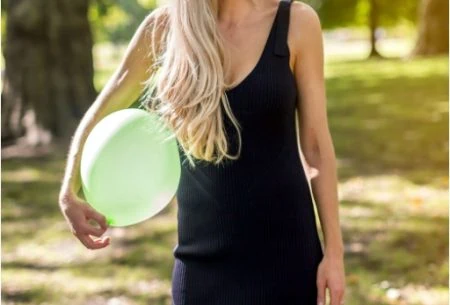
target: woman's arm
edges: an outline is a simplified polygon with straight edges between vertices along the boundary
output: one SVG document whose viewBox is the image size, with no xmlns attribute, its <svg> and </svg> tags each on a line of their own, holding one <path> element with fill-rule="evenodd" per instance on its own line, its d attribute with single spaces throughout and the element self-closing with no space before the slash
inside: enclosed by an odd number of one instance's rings
<svg viewBox="0 0 450 305">
<path fill-rule="evenodd" d="M 311 186 L 318 209 L 319 216 L 324 235 L 325 249 L 325 259 L 318 272 L 318 303 L 325 303 L 325 285 L 330 289 L 331 299 L 331 305 L 339 305 L 342 300 L 344 291 L 343 244 L 339 222 L 336 161 L 333 144 L 328 125 L 326 105 L 326 94 L 324 76 L 324 63 L 322 33 L 320 21 L 316 12 L 309 6 L 301 2 L 293 2 L 291 16 L 291 29 L 296 29 L 291 37 L 295 60 L 294 71 L 299 92 L 298 105 L 298 116 L 301 147 L 308 167 L 313 167 L 318 173 L 311 180 Z"/>
<path fill-rule="evenodd" d="M 307 9 L 303 6 L 298 9 L 293 9 L 293 15 L 298 14 L 298 18 L 293 18 L 294 27 L 299 28 L 297 40 L 295 43 L 296 49 L 295 71 L 297 83 L 299 90 L 298 106 L 300 141 L 307 165 L 317 170 L 318 174 L 311 181 L 311 185 L 318 208 L 319 216 L 324 233 L 325 255 L 338 256 L 343 256 L 343 245 L 339 223 L 336 162 L 334 149 L 328 123 L 326 105 L 326 95 L 324 73 L 322 33 L 317 15 L 312 9 Z"/>
<path fill-rule="evenodd" d="M 129 44 L 123 58 L 118 67 L 93 103 L 82 118 L 78 126 L 72 139 L 68 155 L 66 168 L 61 190 L 61 196 L 73 195 L 77 195 L 81 185 L 79 170 L 82 149 L 87 137 L 96 124 L 103 118 L 109 114 L 121 109 L 128 108 L 141 94 L 144 88 L 143 82 L 149 78 L 152 72 L 150 68 L 152 63 L 153 55 L 151 51 L 152 40 L 151 31 L 154 26 L 157 26 L 157 33 L 161 34 L 160 30 L 165 19 L 165 8 L 161 7 L 154 10 L 145 18 L 136 31 Z M 155 35 L 158 39 L 162 35 Z"/>
<path fill-rule="evenodd" d="M 152 75 L 151 66 L 154 59 L 154 49 L 159 49 L 159 43 L 153 43 L 161 37 L 160 29 L 164 29 L 164 25 L 160 27 L 160 22 L 167 19 L 159 17 L 165 16 L 163 8 L 158 8 L 148 15 L 137 29 L 129 45 L 121 62 L 116 70 L 94 102 L 85 114 L 76 130 L 71 142 L 64 176 L 58 199 L 60 210 L 67 221 L 71 231 L 87 249 L 99 249 L 107 246 L 110 242 L 109 236 L 101 237 L 108 228 L 106 217 L 94 209 L 86 202 L 78 197 L 78 193 L 81 183 L 79 172 L 80 168 L 81 154 L 85 141 L 93 128 L 101 119 L 111 113 L 124 108 L 128 108 L 141 94 L 145 86 L 144 82 Z M 91 219 L 96 221 L 101 226 L 99 228 L 88 223 Z M 152 30 L 155 25 L 157 30 L 152 38 Z M 93 240 L 92 236 L 100 237 Z"/>
</svg>

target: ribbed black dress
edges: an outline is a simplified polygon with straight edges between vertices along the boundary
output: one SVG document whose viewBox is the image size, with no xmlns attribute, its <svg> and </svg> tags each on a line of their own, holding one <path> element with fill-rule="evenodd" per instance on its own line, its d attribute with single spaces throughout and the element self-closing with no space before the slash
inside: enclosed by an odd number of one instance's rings
<svg viewBox="0 0 450 305">
<path fill-rule="evenodd" d="M 177 192 L 178 212 L 178 242 L 173 251 L 175 260 L 172 275 L 172 287 L 173 305 L 316 305 L 316 271 L 323 254 L 317 230 L 311 194 L 298 151 L 295 127 L 295 109 L 298 95 L 294 76 L 290 70 L 287 38 L 291 0 L 281 0 L 263 53 L 254 69 L 239 85 L 227 91 L 232 110 L 242 127 L 242 145 L 241 157 L 237 160 L 229 160 L 223 165 L 218 166 L 196 159 L 196 169 L 191 168 L 179 145 L 182 167 L 181 178 Z M 237 152 L 238 142 L 235 128 L 224 114 L 226 127 L 233 154 Z"/>
</svg>

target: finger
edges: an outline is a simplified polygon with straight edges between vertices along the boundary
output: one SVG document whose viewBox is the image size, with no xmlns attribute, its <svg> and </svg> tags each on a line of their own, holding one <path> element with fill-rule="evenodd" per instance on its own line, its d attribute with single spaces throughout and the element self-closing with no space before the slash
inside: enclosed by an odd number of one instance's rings
<svg viewBox="0 0 450 305">
<path fill-rule="evenodd" d="M 82 234 L 83 233 L 95 236 L 100 237 L 104 234 L 105 230 L 104 229 L 93 226 L 88 223 L 84 224 L 86 225 L 82 225 L 81 232 L 82 230 Z"/>
<path fill-rule="evenodd" d="M 81 237 L 82 241 L 88 249 L 99 249 L 105 247 L 109 244 L 109 238 L 104 237 L 102 238 L 98 238 L 92 239 L 89 235 L 85 234 L 81 235 Z"/>
<path fill-rule="evenodd" d="M 107 220 L 105 216 L 99 213 L 93 209 L 92 208 L 88 208 L 86 211 L 86 217 L 87 215 L 88 219 L 92 219 L 96 221 L 101 227 L 102 229 L 106 230 L 108 227 Z"/>
<path fill-rule="evenodd" d="M 109 244 L 109 239 L 105 238 L 100 238 L 93 240 L 89 235 L 85 234 L 81 234 L 79 235 L 78 236 L 79 240 L 81 241 L 86 248 L 91 249 L 99 249 L 105 247 Z"/>
<path fill-rule="evenodd" d="M 342 288 L 336 288 L 332 287 L 331 289 L 330 287 L 330 291 L 331 305 L 341 305 L 341 304 L 343 293 L 341 289 Z"/>
<path fill-rule="evenodd" d="M 325 297 L 326 289 L 325 280 L 321 278 L 318 278 L 317 281 L 317 305 L 325 305 Z"/>
</svg>

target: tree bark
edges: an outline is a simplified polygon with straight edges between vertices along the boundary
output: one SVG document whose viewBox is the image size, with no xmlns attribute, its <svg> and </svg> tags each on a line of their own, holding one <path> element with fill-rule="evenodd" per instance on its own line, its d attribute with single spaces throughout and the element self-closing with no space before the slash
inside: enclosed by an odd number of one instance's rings
<svg viewBox="0 0 450 305">
<path fill-rule="evenodd" d="M 379 23 L 379 7 L 377 1 L 378 0 L 370 0 L 369 20 L 370 38 L 370 45 L 371 49 L 369 55 L 369 57 L 381 57 L 381 56 L 376 47 L 377 38 L 376 35 L 376 31 L 378 27 Z"/>
<path fill-rule="evenodd" d="M 419 12 L 419 25 L 418 38 L 415 47 L 409 56 L 427 56 L 444 54 L 448 54 L 449 50 L 449 0 L 422 0 Z"/>
<path fill-rule="evenodd" d="M 84 113 L 93 101 L 97 93 L 94 88 L 93 79 L 92 37 L 87 16 L 89 0 L 9 0 L 7 6 L 7 17 L 6 40 L 3 51 L 5 60 L 5 66 L 1 107 L 2 147 L 20 138 L 30 145 L 48 144 L 57 138 L 67 138 L 71 136 Z"/>
</svg>

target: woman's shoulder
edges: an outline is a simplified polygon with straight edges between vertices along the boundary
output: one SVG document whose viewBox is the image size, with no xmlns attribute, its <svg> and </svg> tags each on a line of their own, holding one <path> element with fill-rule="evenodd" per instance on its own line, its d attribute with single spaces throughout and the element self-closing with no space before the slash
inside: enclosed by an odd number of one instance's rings
<svg viewBox="0 0 450 305">
<path fill-rule="evenodd" d="M 142 22 L 141 27 L 145 28 L 147 33 L 151 33 L 155 32 L 159 37 L 165 32 L 166 32 L 169 20 L 171 6 L 167 4 L 166 5 L 162 5 L 154 9 L 146 16 Z"/>
<path fill-rule="evenodd" d="M 146 45 L 146 46 L 152 48 L 148 51 L 157 50 L 151 53 L 156 53 L 160 52 L 165 38 L 168 31 L 168 26 L 171 7 L 168 3 L 167 5 L 162 5 L 154 9 L 144 18 L 139 27 L 138 32 L 142 32 L 139 34 L 144 37 L 143 41 Z"/>
<path fill-rule="evenodd" d="M 293 1 L 291 5 L 291 11 L 290 15 L 291 23 L 296 29 L 300 29 L 320 26 L 320 21 L 318 13 L 312 6 L 307 3 L 300 1 Z"/>
<path fill-rule="evenodd" d="M 301 1 L 292 1 L 291 6 L 291 16 L 294 16 L 295 19 L 302 18 L 300 19 L 309 18 L 314 18 L 318 17 L 318 13 L 317 12 L 313 7 L 313 6 L 305 2 Z"/>
<path fill-rule="evenodd" d="M 297 49 L 303 46 L 307 47 L 312 42 L 320 38 L 322 34 L 321 22 L 317 11 L 310 5 L 304 2 L 300 1 L 293 1 L 291 5 L 290 20 L 290 28 L 293 28 L 292 35 L 291 39 L 295 43 L 293 44 Z"/>
<path fill-rule="evenodd" d="M 169 19 L 171 9 L 171 5 L 167 4 L 163 5 L 161 5 L 154 9 L 147 15 L 143 21 L 143 22 L 147 27 L 151 28 L 155 26 L 161 26 L 166 25 Z"/>
</svg>

